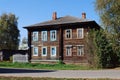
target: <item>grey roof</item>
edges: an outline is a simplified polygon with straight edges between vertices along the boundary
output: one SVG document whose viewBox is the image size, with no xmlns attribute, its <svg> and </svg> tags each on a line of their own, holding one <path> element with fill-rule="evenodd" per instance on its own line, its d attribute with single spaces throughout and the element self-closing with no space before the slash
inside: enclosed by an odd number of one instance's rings
<svg viewBox="0 0 120 80">
<path fill-rule="evenodd" d="M 24 27 L 25 28 L 30 27 L 34 27 L 37 26 L 35 27 L 40 26 L 55 25 L 62 24 L 77 23 L 80 22 L 85 22 L 94 21 L 92 20 L 82 19 L 71 16 L 65 16 L 63 17 L 58 18 L 55 20 L 51 20 L 39 23 L 28 26 Z"/>
</svg>

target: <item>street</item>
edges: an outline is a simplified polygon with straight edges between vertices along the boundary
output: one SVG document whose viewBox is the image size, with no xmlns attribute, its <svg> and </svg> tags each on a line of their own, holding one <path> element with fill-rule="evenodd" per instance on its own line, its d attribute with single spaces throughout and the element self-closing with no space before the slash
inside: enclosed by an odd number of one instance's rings
<svg viewBox="0 0 120 80">
<path fill-rule="evenodd" d="M 107 78 L 116 79 L 120 79 L 120 70 L 115 70 L 111 69 L 105 70 L 38 70 L 24 69 L 15 69 L 11 68 L 13 69 L 9 68 L 0 68 L 0 76 L 6 76 L 21 77 L 45 77 L 60 78 Z"/>
</svg>

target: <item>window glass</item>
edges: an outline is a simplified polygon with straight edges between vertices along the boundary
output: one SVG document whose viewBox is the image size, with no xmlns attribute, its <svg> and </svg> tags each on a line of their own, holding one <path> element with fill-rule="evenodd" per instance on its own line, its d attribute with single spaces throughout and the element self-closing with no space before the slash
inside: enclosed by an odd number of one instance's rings
<svg viewBox="0 0 120 80">
<path fill-rule="evenodd" d="M 42 31 L 41 34 L 42 32 L 41 37 L 42 41 L 47 41 L 47 31 Z"/>
<path fill-rule="evenodd" d="M 72 50 L 71 46 L 66 46 L 66 56 L 71 56 L 72 54 Z"/>
<path fill-rule="evenodd" d="M 77 46 L 77 55 L 79 56 L 83 56 L 84 54 L 84 46 L 82 44 L 81 46 Z"/>
<path fill-rule="evenodd" d="M 66 32 L 66 38 L 72 38 L 72 30 L 71 29 L 67 29 Z"/>
<path fill-rule="evenodd" d="M 38 56 L 38 47 L 34 47 L 33 50 L 33 56 Z"/>
<path fill-rule="evenodd" d="M 33 41 L 38 41 L 38 32 L 33 32 L 33 36 L 32 37 Z"/>
<path fill-rule="evenodd" d="M 83 36 L 83 30 L 84 32 L 83 28 L 79 28 L 78 30 L 77 28 L 77 38 L 83 38 L 84 34 Z"/>
<path fill-rule="evenodd" d="M 42 47 L 42 56 L 47 56 L 47 47 Z"/>
<path fill-rule="evenodd" d="M 51 47 L 51 56 L 56 56 L 56 47 L 54 46 L 55 47 Z"/>
<path fill-rule="evenodd" d="M 50 39 L 51 41 L 55 41 L 56 39 L 56 30 L 51 30 L 50 33 Z"/>
</svg>

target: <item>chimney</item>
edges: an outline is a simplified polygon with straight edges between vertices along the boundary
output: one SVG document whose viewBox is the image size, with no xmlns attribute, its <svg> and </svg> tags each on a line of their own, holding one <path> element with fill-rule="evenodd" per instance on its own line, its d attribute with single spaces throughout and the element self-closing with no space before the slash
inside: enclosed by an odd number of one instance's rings
<svg viewBox="0 0 120 80">
<path fill-rule="evenodd" d="M 53 11 L 52 20 L 56 20 L 57 18 L 57 14 L 58 13 L 54 12 Z"/>
<path fill-rule="evenodd" d="M 82 19 L 86 19 L 86 13 L 84 13 L 86 12 L 82 13 Z"/>
</svg>

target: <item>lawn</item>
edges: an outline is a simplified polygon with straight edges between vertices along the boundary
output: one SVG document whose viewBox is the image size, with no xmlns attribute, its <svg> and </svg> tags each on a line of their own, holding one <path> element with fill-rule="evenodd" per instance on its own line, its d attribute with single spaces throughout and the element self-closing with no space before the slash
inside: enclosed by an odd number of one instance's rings
<svg viewBox="0 0 120 80">
<path fill-rule="evenodd" d="M 37 69 L 43 69 L 56 70 L 86 70 L 93 69 L 88 66 L 80 65 L 64 64 L 47 64 L 33 63 L 19 63 L 5 62 L 0 62 L 0 67 L 4 67 L 15 68 L 24 68 Z"/>
<path fill-rule="evenodd" d="M 78 79 L 66 78 L 37 78 L 25 77 L 0 77 L 0 80 L 113 80 L 111 79 L 84 79 L 80 78 Z"/>
</svg>

